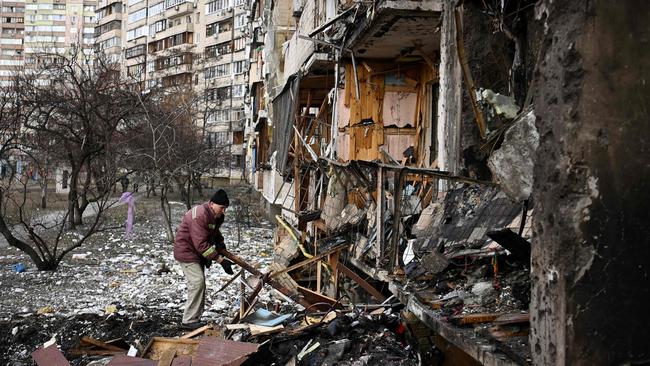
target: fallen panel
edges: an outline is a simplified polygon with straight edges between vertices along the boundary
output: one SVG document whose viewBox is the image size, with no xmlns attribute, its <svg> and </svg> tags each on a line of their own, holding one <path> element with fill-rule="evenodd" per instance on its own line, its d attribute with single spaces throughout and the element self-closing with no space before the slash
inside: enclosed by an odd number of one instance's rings
<svg viewBox="0 0 650 366">
<path fill-rule="evenodd" d="M 41 347 L 32 353 L 32 357 L 38 366 L 70 366 L 70 365 L 56 345 L 52 345 L 45 348 Z"/>
<path fill-rule="evenodd" d="M 206 366 L 239 365 L 248 359 L 248 356 L 258 351 L 258 344 L 224 340 L 212 337 L 206 337 L 201 339 L 192 363 L 193 366 Z"/>
</svg>

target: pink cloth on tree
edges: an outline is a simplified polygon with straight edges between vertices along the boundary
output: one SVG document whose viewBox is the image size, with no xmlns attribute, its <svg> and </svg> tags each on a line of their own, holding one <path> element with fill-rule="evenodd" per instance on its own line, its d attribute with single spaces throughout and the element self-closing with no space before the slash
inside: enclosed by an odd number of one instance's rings
<svg viewBox="0 0 650 366">
<path fill-rule="evenodd" d="M 133 192 L 124 192 L 120 198 L 119 202 L 128 204 L 127 216 L 126 227 L 125 237 L 130 237 L 132 233 L 135 216 L 135 196 Z"/>
</svg>

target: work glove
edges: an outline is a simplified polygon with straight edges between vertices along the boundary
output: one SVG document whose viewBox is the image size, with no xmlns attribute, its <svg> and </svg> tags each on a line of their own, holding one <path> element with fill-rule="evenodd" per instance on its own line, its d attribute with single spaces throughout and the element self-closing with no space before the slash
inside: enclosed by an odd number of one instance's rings
<svg viewBox="0 0 650 366">
<path fill-rule="evenodd" d="M 218 250 L 225 249 L 226 249 L 225 243 L 222 241 L 218 242 L 215 240 L 211 238 L 208 242 Z"/>
<path fill-rule="evenodd" d="M 201 256 L 200 261 L 203 266 L 204 267 L 209 269 L 210 268 L 212 264 L 212 260 L 207 259 L 207 258 L 202 257 Z"/>
<path fill-rule="evenodd" d="M 220 263 L 226 273 L 230 275 L 233 275 L 234 273 L 232 269 L 233 262 L 225 258 L 222 259 L 221 263 Z"/>
</svg>

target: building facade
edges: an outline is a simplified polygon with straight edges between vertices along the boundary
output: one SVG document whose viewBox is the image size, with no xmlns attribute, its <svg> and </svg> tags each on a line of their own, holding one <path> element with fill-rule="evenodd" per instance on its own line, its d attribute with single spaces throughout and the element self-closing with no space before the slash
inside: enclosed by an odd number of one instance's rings
<svg viewBox="0 0 650 366">
<path fill-rule="evenodd" d="M 24 39 L 25 5 L 25 1 L 6 1 L 2 0 L 0 4 L 0 86 L 8 85 L 11 81 L 11 76 L 24 65 L 23 50 Z"/>
<path fill-rule="evenodd" d="M 90 1 L 86 0 L 30 0 L 26 3 L 19 1 L 2 1 L 0 25 L 0 83 L 9 84 L 15 72 L 24 69 L 34 69 L 45 63 L 57 62 L 53 55 L 64 53 L 72 49 L 78 50 L 80 55 L 93 57 L 95 61 L 115 65 L 125 77 L 139 84 L 144 93 L 161 88 L 167 93 L 183 93 L 188 96 L 196 124 L 204 128 L 206 138 L 211 145 L 226 147 L 230 162 L 218 171 L 213 172 L 214 176 L 237 179 L 242 178 L 245 165 L 244 130 L 249 109 L 246 102 L 249 88 L 248 73 L 250 62 L 250 9 L 248 0 L 129 0 L 125 1 L 113 0 Z"/>
<path fill-rule="evenodd" d="M 247 50 L 249 46 L 249 16 L 248 1 L 236 0 L 193 1 L 165 0 L 161 1 L 133 0 L 123 3 L 110 1 L 98 9 L 98 49 L 106 54 L 108 59 L 120 59 L 123 75 L 141 84 L 145 92 L 159 88 L 171 93 L 190 93 L 197 125 L 203 127 L 209 144 L 226 147 L 230 162 L 227 166 L 212 174 L 216 176 L 235 179 L 241 178 L 245 164 L 244 153 L 244 128 L 246 117 L 245 97 L 247 92 L 249 62 Z"/>
</svg>

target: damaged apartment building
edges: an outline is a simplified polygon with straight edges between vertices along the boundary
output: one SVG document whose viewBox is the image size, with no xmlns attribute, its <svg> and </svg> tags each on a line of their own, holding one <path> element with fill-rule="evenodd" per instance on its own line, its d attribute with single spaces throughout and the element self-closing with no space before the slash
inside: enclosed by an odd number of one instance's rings
<svg viewBox="0 0 650 366">
<path fill-rule="evenodd" d="M 247 135 L 247 178 L 265 196 L 280 226 L 276 238 L 276 271 L 289 275 L 284 285 L 308 302 L 371 304 L 398 301 L 432 331 L 419 346 L 462 355 L 468 364 L 622 364 L 650 358 L 641 336 L 648 315 L 632 300 L 647 291 L 646 236 L 647 211 L 641 208 L 647 197 L 644 180 L 648 170 L 639 151 L 648 132 L 630 132 L 629 123 L 646 128 L 647 118 L 636 112 L 648 95 L 644 81 L 636 79 L 636 71 L 647 66 L 648 59 L 632 39 L 616 40 L 622 34 L 649 36 L 631 2 L 615 5 L 605 2 L 401 0 L 346 1 L 342 0 L 261 0 L 252 2 L 250 92 L 252 116 Z"/>
</svg>

